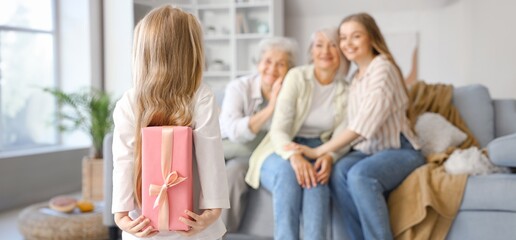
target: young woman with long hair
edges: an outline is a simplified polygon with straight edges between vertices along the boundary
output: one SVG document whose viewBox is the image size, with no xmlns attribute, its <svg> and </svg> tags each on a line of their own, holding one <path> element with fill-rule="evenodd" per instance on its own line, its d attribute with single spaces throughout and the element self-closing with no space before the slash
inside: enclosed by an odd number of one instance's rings
<svg viewBox="0 0 516 240">
<path fill-rule="evenodd" d="M 387 46 L 383 36 L 374 19 L 364 12 L 346 17 L 339 26 L 340 48 L 346 58 L 355 63 L 358 69 L 353 76 L 349 95 L 348 110 L 348 128 L 328 142 L 316 148 L 311 148 L 293 143 L 286 149 L 296 149 L 308 157 L 315 158 L 329 152 L 352 145 L 353 151 L 343 157 L 335 164 L 330 185 L 336 203 L 345 219 L 346 227 L 352 239 L 392 239 L 387 204 L 384 196 L 400 184 L 408 174 L 426 162 L 419 150 L 418 140 L 409 121 L 410 105 L 406 87 L 403 80 L 401 72 Z"/>
</svg>

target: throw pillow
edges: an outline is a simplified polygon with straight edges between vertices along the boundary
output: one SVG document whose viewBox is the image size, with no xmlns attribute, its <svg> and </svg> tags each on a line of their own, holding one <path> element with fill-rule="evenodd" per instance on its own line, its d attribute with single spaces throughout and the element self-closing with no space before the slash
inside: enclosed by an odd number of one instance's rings
<svg viewBox="0 0 516 240">
<path fill-rule="evenodd" d="M 422 152 L 424 156 L 434 153 L 440 153 L 445 151 L 448 147 L 457 146 L 463 142 L 467 137 L 467 135 L 449 122 L 442 116 L 436 113 L 427 112 L 421 115 L 420 115 L 416 123 L 415 130 L 420 140 L 422 147 Z"/>
</svg>

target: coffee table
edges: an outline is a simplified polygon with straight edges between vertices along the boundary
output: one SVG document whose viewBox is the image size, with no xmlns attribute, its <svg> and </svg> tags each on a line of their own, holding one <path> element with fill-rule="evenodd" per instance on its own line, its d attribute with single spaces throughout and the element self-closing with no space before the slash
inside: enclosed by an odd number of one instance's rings
<svg viewBox="0 0 516 240">
<path fill-rule="evenodd" d="M 18 217 L 18 227 L 22 235 L 28 240 L 55 239 L 77 239 L 100 240 L 108 239 L 108 228 L 102 224 L 102 215 L 103 207 L 101 202 L 95 204 L 95 211 L 87 213 L 81 213 L 77 208 L 71 213 L 63 213 L 50 209 L 47 202 L 39 203 L 31 205 L 22 210 Z"/>
</svg>

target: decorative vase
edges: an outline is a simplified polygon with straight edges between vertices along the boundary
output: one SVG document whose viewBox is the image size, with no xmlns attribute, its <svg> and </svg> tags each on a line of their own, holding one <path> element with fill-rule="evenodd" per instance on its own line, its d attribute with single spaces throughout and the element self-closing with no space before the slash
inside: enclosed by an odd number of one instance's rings
<svg viewBox="0 0 516 240">
<path fill-rule="evenodd" d="M 88 157 L 84 157 L 82 161 L 82 195 L 83 199 L 93 201 L 99 201 L 103 200 L 103 159 L 95 159 Z"/>
</svg>

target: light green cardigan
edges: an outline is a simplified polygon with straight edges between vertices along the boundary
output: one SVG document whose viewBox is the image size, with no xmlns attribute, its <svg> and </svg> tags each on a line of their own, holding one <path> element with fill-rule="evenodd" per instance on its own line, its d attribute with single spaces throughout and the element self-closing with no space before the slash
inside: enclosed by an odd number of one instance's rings
<svg viewBox="0 0 516 240">
<path fill-rule="evenodd" d="M 291 69 L 287 74 L 277 100 L 271 127 L 269 132 L 251 155 L 249 163 L 249 168 L 245 179 L 248 184 L 255 189 L 259 187 L 260 183 L 260 173 L 261 167 L 265 159 L 272 153 L 276 153 L 286 160 L 295 152 L 291 151 L 286 151 L 282 148 L 293 140 L 300 129 L 308 114 L 312 100 L 314 83 L 314 65 L 306 65 Z M 337 134 L 344 130 L 347 126 L 347 112 L 348 84 L 344 78 L 335 78 L 336 84 L 334 103 L 335 111 L 335 115 L 334 123 L 331 129 L 321 135 L 321 140 L 326 143 L 331 137 L 333 132 Z M 343 155 L 349 151 L 349 147 L 345 147 L 337 152 L 331 153 L 334 161 L 335 162 Z"/>
</svg>

